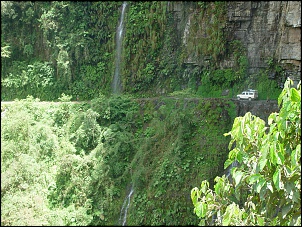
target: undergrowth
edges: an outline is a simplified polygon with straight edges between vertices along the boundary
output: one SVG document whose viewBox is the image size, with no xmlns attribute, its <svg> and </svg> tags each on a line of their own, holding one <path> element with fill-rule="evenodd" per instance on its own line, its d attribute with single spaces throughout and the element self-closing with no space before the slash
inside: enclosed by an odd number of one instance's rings
<svg viewBox="0 0 302 227">
<path fill-rule="evenodd" d="M 186 98 L 181 95 L 151 99 L 134 99 L 128 95 L 106 97 L 102 95 L 86 104 L 68 102 L 70 97 L 62 95 L 60 104 L 44 103 L 32 97 L 15 101 L 14 105 L 2 106 L 7 109 L 1 120 L 1 143 L 2 147 L 1 164 L 1 209 L 1 225 L 117 225 L 121 208 L 131 185 L 135 188 L 128 212 L 127 225 L 197 225 L 198 221 L 194 214 L 189 194 L 190 188 L 199 183 L 197 179 L 204 178 L 213 183 L 213 177 L 223 172 L 223 163 L 226 159 L 228 141 L 222 134 L 231 128 L 234 106 L 220 99 L 210 99 Z"/>
</svg>

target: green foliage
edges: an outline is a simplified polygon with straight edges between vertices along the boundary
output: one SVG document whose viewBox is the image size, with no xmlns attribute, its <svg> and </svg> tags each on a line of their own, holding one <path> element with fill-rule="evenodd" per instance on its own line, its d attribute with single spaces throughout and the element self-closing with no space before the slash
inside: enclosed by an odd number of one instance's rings
<svg viewBox="0 0 302 227">
<path fill-rule="evenodd" d="M 24 54 L 25 54 L 29 57 L 30 56 L 33 54 L 33 46 L 30 44 L 24 46 L 24 52 L 23 50 Z"/>
<path fill-rule="evenodd" d="M 99 91 L 102 90 L 106 90 L 101 88 L 102 81 L 105 81 L 105 72 L 106 68 L 104 63 L 103 62 L 99 62 L 97 66 L 87 65 L 82 66 L 80 70 L 80 73 L 78 78 L 73 84 L 71 89 L 73 94 L 78 95 L 81 100 L 90 100 L 96 97 L 97 97 Z"/>
<path fill-rule="evenodd" d="M 239 164 L 231 169 L 232 177 L 230 181 L 225 175 L 215 178 L 214 190 L 209 188 L 209 184 L 207 180 L 202 181 L 200 189 L 194 187 L 191 191 L 191 197 L 194 207 L 194 212 L 201 220 L 199 225 L 207 225 L 211 224 L 220 225 L 301 225 L 301 219 L 301 143 L 300 139 L 301 133 L 301 85 L 299 84 L 297 88 L 290 87 L 292 81 L 288 79 L 285 84 L 284 88 L 278 99 L 278 103 L 281 108 L 279 113 L 272 113 L 268 119 L 268 123 L 269 127 L 266 127 L 264 121 L 248 112 L 244 117 L 237 117 L 234 122 L 232 130 L 224 135 L 232 137 L 229 146 L 230 151 L 224 167 L 228 167 L 235 162 Z"/>
<path fill-rule="evenodd" d="M 201 77 L 201 84 L 198 88 L 197 93 L 199 96 L 206 97 L 220 97 L 222 92 L 222 87 L 220 86 L 216 86 L 216 85 L 212 83 L 211 78 L 211 73 L 208 71 L 203 71 Z"/>
<path fill-rule="evenodd" d="M 84 157 L 74 154 L 67 154 L 61 157 L 61 162 L 57 167 L 58 169 L 55 177 L 55 181 L 51 183 L 48 189 L 48 198 L 50 202 L 51 206 L 60 207 L 67 207 L 73 204 L 76 208 L 81 207 L 86 207 L 86 203 L 90 202 L 88 201 L 89 192 L 89 187 L 91 180 L 91 170 L 93 166 L 93 159 L 89 159 L 88 156 Z M 85 176 L 83 179 L 82 175 Z"/>
<path fill-rule="evenodd" d="M 1 120 L 1 142 L 2 146 L 1 165 L 1 173 L 4 178 L 1 183 L 2 201 L 1 221 L 3 225 L 31 224 L 42 225 L 113 225 L 117 222 L 124 199 L 127 195 L 127 186 L 131 182 L 135 188 L 128 211 L 127 224 L 176 224 L 197 224 L 195 216 L 191 211 L 188 191 L 202 176 L 212 180 L 214 174 L 219 173 L 224 160 L 228 141 L 221 133 L 222 128 L 228 131 L 231 122 L 226 110 L 231 108 L 216 100 L 204 100 L 196 98 L 186 98 L 185 93 L 162 99 L 134 99 L 129 96 L 115 96 L 107 97 L 100 94 L 98 98 L 91 101 L 91 105 L 70 102 L 72 97 L 63 93 L 59 99 L 61 103 L 49 103 L 41 102 L 31 96 L 24 100 L 16 100 L 14 104 L 6 104 L 7 111 Z M 168 203 L 162 202 L 165 197 L 170 198 Z M 145 215 L 156 210 L 152 215 Z M 201 153 L 202 157 L 194 158 Z M 207 147 L 209 153 L 205 152 Z"/>
<path fill-rule="evenodd" d="M 17 94 L 19 94 L 22 98 L 26 98 L 27 95 L 31 95 L 38 96 L 44 99 L 48 95 L 50 90 L 54 84 L 54 71 L 49 62 L 40 62 L 36 61 L 33 65 L 29 65 L 25 66 L 25 62 L 14 62 L 15 67 L 14 71 L 2 79 L 1 85 L 6 91 L 7 95 L 14 97 L 13 93 L 17 90 Z"/>
<path fill-rule="evenodd" d="M 192 51 L 197 53 L 197 58 L 201 60 L 204 56 L 208 56 L 216 62 L 224 54 L 225 50 L 225 35 L 223 31 L 225 21 L 224 17 L 226 16 L 226 6 L 225 2 L 214 2 L 210 3 L 197 3 L 200 8 L 200 12 L 194 15 L 194 19 L 190 28 L 190 34 L 188 42 L 188 46 L 186 50 L 188 57 Z"/>
<path fill-rule="evenodd" d="M 262 70 L 261 69 L 259 73 L 250 75 L 246 79 L 240 87 L 242 87 L 237 91 L 239 92 L 248 88 L 250 88 L 258 90 L 260 100 L 277 100 L 284 84 L 285 80 L 284 72 L 280 65 L 276 63 L 274 59 L 272 58 L 271 58 L 267 60 L 268 68 Z"/>
<path fill-rule="evenodd" d="M 199 97 L 193 93 L 195 92 L 190 88 L 187 89 L 182 90 L 178 91 L 175 91 L 169 94 L 168 95 L 168 96 L 175 97 L 184 98 L 188 97 L 192 98 L 195 97 Z"/>
<path fill-rule="evenodd" d="M 131 100 L 131 96 L 127 95 L 119 96 L 120 95 L 115 95 L 109 98 L 104 97 L 106 96 L 100 95 L 99 98 L 94 99 L 92 102 L 92 109 L 100 114 L 100 119 L 101 123 L 107 126 L 111 125 L 109 124 L 114 124 L 118 122 L 123 124 L 124 126 L 122 127 L 130 127 L 134 120 L 136 112 L 138 109 L 138 105 L 134 102 Z"/>
<path fill-rule="evenodd" d="M 268 70 L 271 71 L 272 71 L 277 74 L 277 77 L 283 76 L 282 73 L 283 75 L 283 70 L 281 66 L 278 64 L 274 58 L 269 58 L 266 62 L 268 66 Z"/>
<path fill-rule="evenodd" d="M 256 90 L 257 88 L 259 95 L 259 99 L 266 100 L 268 99 L 273 100 L 277 100 L 279 95 L 282 90 L 278 84 L 276 80 L 269 79 L 267 74 L 265 72 L 261 72 L 259 76 L 258 74 L 257 81 L 255 87 Z"/>
<path fill-rule="evenodd" d="M 213 64 L 207 69 L 203 69 L 201 73 L 201 85 L 198 87 L 197 94 L 203 97 L 222 97 L 222 92 L 227 89 L 230 91 L 227 97 L 231 98 L 238 92 L 242 92 L 242 89 L 247 89 L 241 86 L 246 79 L 248 64 L 248 60 L 246 56 L 246 49 L 242 45 L 242 43 L 238 40 L 234 40 L 227 43 L 227 47 L 225 57 L 227 57 L 235 63 L 231 68 L 220 68 Z M 240 89 L 236 88 L 240 86 Z M 248 87 L 250 88 L 250 83 Z M 257 88 L 251 86 L 255 89 Z"/>
<path fill-rule="evenodd" d="M 230 117 L 231 120 L 233 121 L 236 117 L 236 104 L 234 102 L 230 101 L 229 100 L 228 105 L 227 112 Z"/>
<path fill-rule="evenodd" d="M 97 118 L 99 117 L 99 114 L 90 109 L 87 110 L 87 111 L 82 114 L 80 114 L 75 117 L 74 121 L 70 120 L 69 123 L 71 125 L 69 131 L 71 133 L 70 137 L 70 141 L 73 142 L 78 154 L 82 153 L 80 152 L 88 153 L 97 146 L 99 137 L 101 132 L 101 129 L 97 122 Z"/>
<path fill-rule="evenodd" d="M 116 43 L 116 30 L 120 17 L 122 2 L 55 2 L 3 2 L 2 25 L 2 44 L 1 88 L 2 100 L 24 99 L 30 94 L 43 100 L 54 100 L 63 92 L 73 95 L 74 99 L 90 100 L 96 97 L 100 91 L 107 96 L 111 93 L 111 89 Z M 203 97 L 220 97 L 221 90 L 241 85 L 246 78 L 248 65 L 246 51 L 240 40 L 229 40 L 229 31 L 225 30 L 227 11 L 227 2 L 189 2 L 182 4 L 183 10 L 190 13 L 190 22 L 188 39 L 185 44 L 179 31 L 184 30 L 185 21 L 178 22 L 172 9 L 176 3 L 164 1 L 154 2 L 129 2 L 126 8 L 121 70 L 123 92 L 143 96 L 154 96 L 158 94 L 165 94 L 185 88 L 190 88 Z M 277 84 L 283 84 L 285 78 L 283 70 L 274 58 L 268 58 L 267 63 L 267 74 L 275 73 Z M 273 99 L 277 99 L 278 88 L 272 88 L 273 84 L 259 88 L 273 95 Z M 192 59 L 199 65 L 192 71 L 189 65 L 183 64 Z M 221 59 L 235 63 L 225 68 L 220 65 L 225 63 Z M 211 74 L 208 79 L 201 76 L 207 73 Z M 262 86 L 259 80 L 252 84 Z M 208 71 L 200 74 L 201 70 Z"/>
<path fill-rule="evenodd" d="M 73 97 L 69 95 L 65 95 L 63 92 L 61 95 L 61 97 L 57 98 L 62 102 L 69 102 L 72 98 Z"/>
<path fill-rule="evenodd" d="M 235 73 L 232 69 L 228 68 L 230 69 L 219 70 L 219 69 L 214 71 L 213 76 L 210 77 L 211 82 L 217 86 L 223 86 L 223 88 L 230 88 L 232 83 L 234 83 L 234 81 L 236 81 Z"/>
<path fill-rule="evenodd" d="M 10 48 L 12 48 L 8 45 L 2 47 L 1 45 L 1 58 L 10 58 L 11 53 Z"/>
<path fill-rule="evenodd" d="M 66 189 L 61 185 L 55 185 L 56 181 L 63 173 L 68 174 L 68 169 L 63 167 L 68 165 L 66 154 L 73 152 L 71 143 L 65 140 L 61 129 L 56 127 L 54 118 L 57 106 L 50 104 L 39 102 L 39 100 L 30 96 L 26 99 L 22 100 L 17 100 L 12 104 L 8 104 L 4 107 L 8 110 L 1 118 L 1 177 L 1 225 L 88 225 L 93 217 L 87 213 L 91 209 L 88 199 L 82 196 L 82 191 L 75 191 L 72 200 L 74 203 L 65 208 L 59 205 L 64 204 L 59 200 L 63 197 L 67 203 L 68 195 L 62 194 L 71 191 L 77 187 L 70 183 Z M 73 178 L 69 181 L 84 186 L 89 179 L 80 177 L 87 169 L 87 165 L 90 169 L 90 161 L 78 159 L 77 166 L 71 171 L 74 173 Z M 56 198 L 50 197 L 54 185 L 58 188 L 63 188 Z M 50 207 L 49 204 L 56 204 L 58 208 Z M 56 170 L 59 162 L 59 170 Z"/>
<path fill-rule="evenodd" d="M 124 62 L 127 67 L 124 69 L 123 78 L 126 92 L 145 92 L 150 90 L 150 85 L 155 86 L 154 83 L 158 77 L 158 70 L 160 62 L 159 60 L 160 52 L 162 49 L 165 32 L 164 32 L 167 27 L 167 2 L 131 2 L 127 11 L 126 22 L 126 30 L 124 40 Z"/>
<path fill-rule="evenodd" d="M 152 105 L 157 106 L 156 111 L 151 107 L 152 118 L 144 123 L 142 132 L 138 130 L 137 137 L 144 136 L 142 146 L 139 146 L 131 164 L 133 173 L 132 182 L 134 182 L 136 192 L 133 196 L 133 204 L 129 211 L 129 223 L 136 225 L 146 224 L 155 225 L 170 224 L 179 225 L 179 219 L 183 219 L 182 223 L 196 225 L 197 223 L 191 215 L 188 200 L 190 195 L 186 192 L 190 186 L 195 184 L 197 176 L 203 176 L 208 179 L 212 179 L 213 173 L 221 171 L 218 166 L 223 164 L 223 160 L 228 141 L 219 132 L 222 127 L 229 127 L 227 118 L 221 118 L 224 107 L 219 105 L 217 100 L 200 100 L 196 98 L 186 98 L 181 95 L 174 94 L 172 98 L 162 98 Z M 144 116 L 148 116 L 150 106 L 146 103 L 142 102 L 144 112 Z M 195 159 L 197 154 L 203 154 L 202 158 Z M 151 216 L 145 214 L 155 210 Z M 168 199 L 168 203 L 163 202 L 164 199 Z M 210 150 L 205 153 L 206 148 Z M 186 182 L 185 187 L 182 182 Z"/>
<path fill-rule="evenodd" d="M 6 13 L 1 14 L 3 29 L 2 38 L 4 45 L 2 49 L 2 53 L 5 64 L 2 65 L 2 78 L 6 78 L 13 79 L 17 81 L 27 81 L 27 75 L 22 75 L 22 71 L 15 73 L 14 61 L 18 61 L 23 62 L 27 65 L 34 65 L 40 62 L 48 62 L 49 66 L 52 70 L 52 89 L 43 90 L 44 96 L 31 87 L 24 91 L 26 88 L 22 87 L 23 93 L 20 92 L 20 87 L 15 86 L 1 91 L 5 98 L 9 100 L 16 98 L 24 98 L 28 95 L 40 96 L 41 99 L 48 100 L 54 100 L 57 95 L 63 92 L 76 94 L 83 99 L 90 99 L 95 96 L 94 92 L 87 92 L 87 90 L 95 91 L 101 88 L 108 93 L 111 82 L 111 72 L 113 59 L 113 55 L 107 53 L 112 53 L 114 48 L 114 37 L 112 34 L 116 27 L 118 22 L 118 2 L 81 3 L 63 2 L 32 2 L 15 2 L 11 4 L 6 4 Z M 97 68 L 98 72 L 90 74 L 89 70 L 85 69 L 90 67 Z M 103 63 L 102 68 L 99 68 L 99 62 L 107 62 Z M 33 86 L 40 81 L 34 81 L 34 83 L 28 82 Z M 98 76 L 96 84 L 95 80 L 87 82 Z M 84 83 L 80 83 L 85 77 Z M 40 75 L 32 75 L 38 77 Z"/>
</svg>

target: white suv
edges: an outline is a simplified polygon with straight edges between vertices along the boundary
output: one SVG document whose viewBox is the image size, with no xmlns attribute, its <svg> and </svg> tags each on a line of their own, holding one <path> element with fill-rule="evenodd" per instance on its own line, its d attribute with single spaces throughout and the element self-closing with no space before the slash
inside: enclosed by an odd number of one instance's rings
<svg viewBox="0 0 302 227">
<path fill-rule="evenodd" d="M 237 95 L 237 98 L 238 100 L 243 99 L 248 99 L 250 101 L 253 99 L 257 99 L 258 97 L 258 91 L 256 90 L 249 89 L 247 90 L 242 92 L 241 94 Z"/>
</svg>

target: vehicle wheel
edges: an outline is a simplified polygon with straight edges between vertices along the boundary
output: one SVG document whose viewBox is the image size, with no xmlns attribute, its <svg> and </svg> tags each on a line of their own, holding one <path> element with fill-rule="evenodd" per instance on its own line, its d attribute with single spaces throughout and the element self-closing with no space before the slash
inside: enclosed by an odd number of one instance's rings
<svg viewBox="0 0 302 227">
<path fill-rule="evenodd" d="M 251 100 L 250 96 L 248 100 L 251 101 Z"/>
</svg>

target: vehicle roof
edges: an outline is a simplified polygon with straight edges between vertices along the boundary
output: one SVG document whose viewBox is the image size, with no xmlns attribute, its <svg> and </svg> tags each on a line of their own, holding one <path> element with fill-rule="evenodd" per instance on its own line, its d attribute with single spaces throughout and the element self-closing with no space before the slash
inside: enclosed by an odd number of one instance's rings
<svg viewBox="0 0 302 227">
<path fill-rule="evenodd" d="M 242 92 L 259 92 L 257 90 L 249 89 L 246 90 Z"/>
</svg>

